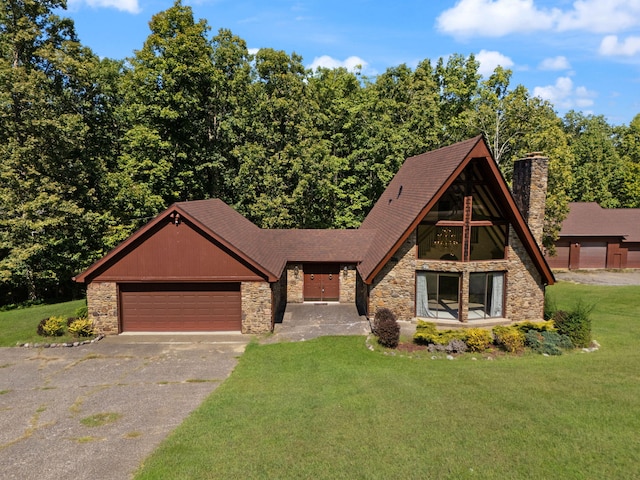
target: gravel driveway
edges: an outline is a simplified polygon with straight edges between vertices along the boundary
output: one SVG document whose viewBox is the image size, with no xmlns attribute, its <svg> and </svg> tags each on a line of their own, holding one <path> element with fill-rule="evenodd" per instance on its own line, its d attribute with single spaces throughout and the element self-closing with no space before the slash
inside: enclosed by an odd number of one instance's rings
<svg viewBox="0 0 640 480">
<path fill-rule="evenodd" d="M 144 459 L 177 426 L 230 374 L 250 337 L 238 335 L 195 337 L 173 336 L 128 336 L 108 337 L 95 344 L 71 348 L 0 348 L 0 470 L 2 479 L 129 479 Z"/>
<path fill-rule="evenodd" d="M 595 270 L 580 270 L 576 271 L 557 271 L 553 273 L 558 281 L 566 281 L 578 283 L 604 285 L 640 285 L 640 270 L 617 271 Z"/>
</svg>

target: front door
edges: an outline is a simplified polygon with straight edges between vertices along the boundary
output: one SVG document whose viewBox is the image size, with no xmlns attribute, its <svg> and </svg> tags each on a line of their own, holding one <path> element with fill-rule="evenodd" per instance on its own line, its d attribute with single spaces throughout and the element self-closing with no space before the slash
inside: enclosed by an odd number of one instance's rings
<svg viewBox="0 0 640 480">
<path fill-rule="evenodd" d="M 339 271 L 339 264 L 305 264 L 303 268 L 304 274 L 304 301 L 339 301 Z"/>
</svg>

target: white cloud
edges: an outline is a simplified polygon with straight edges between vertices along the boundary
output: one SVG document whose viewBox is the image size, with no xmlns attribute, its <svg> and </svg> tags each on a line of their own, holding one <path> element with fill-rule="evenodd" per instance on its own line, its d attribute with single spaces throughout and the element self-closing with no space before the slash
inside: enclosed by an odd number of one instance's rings
<svg viewBox="0 0 640 480">
<path fill-rule="evenodd" d="M 577 107 L 582 109 L 593 106 L 596 93 L 583 86 L 578 87 L 574 87 L 573 81 L 568 77 L 559 77 L 556 81 L 554 85 L 550 85 L 541 87 L 535 87 L 533 91 L 534 95 L 550 102 L 556 107 L 564 109 L 568 109 Z"/>
<path fill-rule="evenodd" d="M 315 58 L 309 68 L 315 70 L 320 67 L 324 68 L 333 69 L 342 67 L 350 71 L 354 71 L 361 67 L 363 71 L 368 65 L 368 63 L 359 57 L 355 56 L 351 56 L 343 61 L 335 59 L 327 55 L 323 55 Z"/>
<path fill-rule="evenodd" d="M 552 28 L 555 18 L 560 14 L 556 9 L 549 11 L 540 10 L 534 4 L 533 0 L 460 0 L 454 7 L 444 11 L 436 20 L 438 29 L 443 32 L 458 37 L 484 36 L 489 37 L 499 37 L 517 32 L 528 32 Z"/>
<path fill-rule="evenodd" d="M 600 44 L 599 53 L 605 56 L 633 56 L 640 53 L 640 37 L 634 36 L 627 37 L 624 41 L 620 42 L 616 35 L 609 35 L 604 37 Z"/>
<path fill-rule="evenodd" d="M 584 31 L 600 33 L 618 32 L 640 25 L 640 0 L 575 0 L 570 9 L 548 8 L 538 7 L 533 0 L 459 0 L 454 7 L 444 11 L 437 19 L 438 29 L 444 33 L 463 38 L 478 36 L 497 37 L 518 33 L 524 34 L 542 30 L 565 31 Z"/>
<path fill-rule="evenodd" d="M 561 70 L 569 70 L 571 67 L 569 62 L 566 57 L 562 56 L 555 56 L 557 57 L 552 57 L 544 59 L 540 64 L 539 67 L 542 70 L 558 71 Z"/>
<path fill-rule="evenodd" d="M 501 66 L 506 69 L 511 67 L 515 64 L 510 58 L 496 51 L 481 50 L 475 57 L 480 64 L 478 71 L 481 75 L 487 77 L 492 74 L 496 67 Z"/>
<path fill-rule="evenodd" d="M 69 7 L 80 6 L 84 4 L 94 8 L 114 8 L 121 11 L 125 11 L 131 13 L 139 13 L 141 10 L 137 0 L 69 0 L 68 3 Z"/>
</svg>

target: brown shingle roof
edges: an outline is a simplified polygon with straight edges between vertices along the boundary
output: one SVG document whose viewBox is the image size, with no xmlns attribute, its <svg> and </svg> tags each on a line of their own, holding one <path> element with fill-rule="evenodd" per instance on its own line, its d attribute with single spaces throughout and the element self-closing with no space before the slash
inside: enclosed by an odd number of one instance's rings
<svg viewBox="0 0 640 480">
<path fill-rule="evenodd" d="M 569 204 L 569 213 L 562 225 L 560 236 L 613 236 L 624 237 L 625 242 L 640 242 L 640 209 L 607 209 L 603 208 L 595 202 L 577 202 Z"/>
<path fill-rule="evenodd" d="M 409 231 L 416 220 L 461 165 L 479 143 L 485 146 L 481 135 L 472 139 L 406 159 L 401 168 L 363 222 L 360 229 L 372 231 L 373 240 L 365 258 L 359 268 L 362 278 L 367 279 L 405 234 Z"/>
</svg>

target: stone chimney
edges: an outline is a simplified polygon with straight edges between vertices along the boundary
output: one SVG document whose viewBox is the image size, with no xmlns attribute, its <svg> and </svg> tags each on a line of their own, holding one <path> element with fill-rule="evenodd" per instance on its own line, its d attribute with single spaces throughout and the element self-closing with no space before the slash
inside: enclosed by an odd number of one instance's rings
<svg viewBox="0 0 640 480">
<path fill-rule="evenodd" d="M 512 190 L 515 201 L 530 229 L 537 243 L 541 248 L 542 244 L 548 174 L 548 158 L 543 156 L 540 152 L 534 152 L 526 155 L 526 157 L 515 161 L 514 166 L 512 185 Z"/>
</svg>

